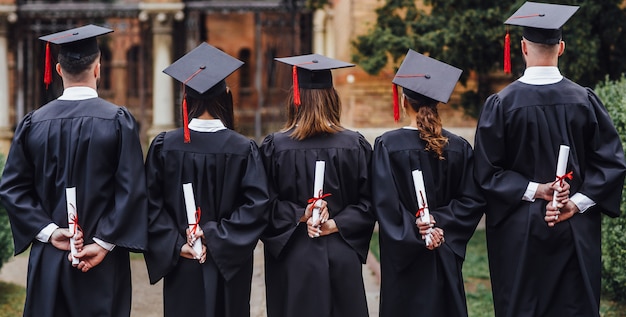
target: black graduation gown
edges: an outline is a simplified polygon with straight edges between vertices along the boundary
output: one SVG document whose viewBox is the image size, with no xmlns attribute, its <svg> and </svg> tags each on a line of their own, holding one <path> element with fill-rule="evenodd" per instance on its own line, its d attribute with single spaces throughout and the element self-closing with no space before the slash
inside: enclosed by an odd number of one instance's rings
<svg viewBox="0 0 626 317">
<path fill-rule="evenodd" d="M 163 291 L 165 316 L 205 316 L 244 317 L 250 315 L 250 297 L 253 266 L 253 251 L 267 223 L 266 208 L 269 200 L 265 171 L 255 142 L 229 129 L 207 133 L 191 131 L 191 143 L 184 143 L 182 129 L 159 134 L 152 142 L 146 161 L 146 172 L 148 185 L 150 222 L 149 231 L 149 248 L 145 256 L 151 284 L 164 277 Z M 185 241 L 185 231 L 188 226 L 182 186 L 186 183 L 192 183 L 196 205 L 201 208 L 200 226 L 206 236 L 207 260 L 202 265 L 198 261 L 180 257 L 180 251 Z"/>
<path fill-rule="evenodd" d="M 443 152 L 444 160 L 440 160 L 431 152 L 425 151 L 425 142 L 419 138 L 419 131 L 410 129 L 400 129 L 387 132 L 376 139 L 372 164 L 372 193 L 374 208 L 379 224 L 381 271 L 380 317 L 417 316 L 467 316 L 463 279 L 461 271 L 467 243 L 471 237 L 483 213 L 484 201 L 478 187 L 473 178 L 473 155 L 471 147 L 467 141 L 445 130 L 443 134 L 449 141 Z M 414 169 L 422 169 L 429 209 L 436 222 L 436 226 L 444 230 L 445 244 L 432 251 L 427 249 L 415 223 L 418 207 L 412 175 Z"/>
<path fill-rule="evenodd" d="M 269 180 L 271 203 L 269 225 L 262 238 L 265 248 L 265 269 L 267 301 L 267 312 L 269 317 L 317 316 L 368 317 L 367 306 L 362 276 L 362 265 L 365 261 L 375 221 L 371 212 L 369 166 L 372 148 L 362 135 L 347 129 L 334 134 L 324 134 L 298 141 L 289 137 L 290 131 L 271 134 L 264 139 L 261 150 Z M 312 239 L 308 236 L 306 224 L 299 221 L 313 193 L 315 165 L 317 160 L 325 161 L 324 193 L 331 193 L 326 199 L 331 219 L 335 219 L 339 233 Z"/>
<path fill-rule="evenodd" d="M 26 115 L 17 127 L 0 185 L 0 195 L 10 217 L 16 254 L 21 253 L 32 244 L 30 251 L 26 299 L 24 316 L 129 316 L 131 301 L 131 282 L 128 250 L 141 251 L 147 247 L 147 216 L 145 182 L 142 151 L 135 120 L 127 110 L 97 98 L 75 101 L 56 100 Z M 42 243 L 34 238 L 50 221 L 64 228 L 68 228 L 65 188 L 76 186 L 78 221 L 84 233 L 85 244 L 93 243 L 93 236 L 114 244 L 115 249 L 107 254 L 103 262 L 85 274 L 72 267 L 67 258 L 67 252 L 58 250 L 49 243 Z"/>
<path fill-rule="evenodd" d="M 620 203 L 625 167 L 623 151 L 618 135 L 606 110 L 592 90 L 584 88 L 565 78 L 556 84 L 535 86 L 516 81 L 499 93 L 489 97 L 484 106 L 478 124 L 475 142 L 475 177 L 485 192 L 488 205 L 486 216 L 488 250 L 496 316 L 598 316 L 600 295 L 601 249 L 601 212 L 613 217 L 620 215 Z M 552 228 L 544 221 L 546 201 L 539 199 L 534 202 L 522 201 L 529 181 L 544 183 L 554 181 L 558 153 L 560 144 L 568 145 L 570 149 L 567 171 L 573 171 L 574 178 L 570 181 L 572 194 L 580 192 L 596 202 L 595 206 Z"/>
</svg>

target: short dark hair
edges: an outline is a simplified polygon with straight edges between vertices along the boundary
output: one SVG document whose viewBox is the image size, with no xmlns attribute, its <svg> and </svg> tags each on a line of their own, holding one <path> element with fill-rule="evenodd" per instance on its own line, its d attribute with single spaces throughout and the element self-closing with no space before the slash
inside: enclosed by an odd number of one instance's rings
<svg viewBox="0 0 626 317">
<path fill-rule="evenodd" d="M 234 131 L 234 120 L 233 101 L 232 94 L 229 88 L 228 88 L 218 95 L 207 99 L 201 98 L 195 98 L 188 94 L 186 97 L 189 105 L 188 110 L 188 114 L 190 118 L 196 118 L 203 114 L 206 110 L 213 118 L 221 120 L 224 126 Z"/>
<path fill-rule="evenodd" d="M 64 72 L 72 76 L 76 76 L 80 74 L 89 68 L 100 56 L 100 52 L 98 52 L 93 54 L 81 57 L 80 59 L 76 59 L 63 54 L 59 54 L 58 59 L 60 65 Z"/>
</svg>

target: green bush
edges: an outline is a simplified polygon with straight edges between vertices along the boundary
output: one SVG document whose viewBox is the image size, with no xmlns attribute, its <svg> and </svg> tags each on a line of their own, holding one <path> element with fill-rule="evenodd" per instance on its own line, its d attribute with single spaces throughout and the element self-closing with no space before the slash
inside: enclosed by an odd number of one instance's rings
<svg viewBox="0 0 626 317">
<path fill-rule="evenodd" d="M 0 270 L 3 264 L 12 256 L 13 252 L 12 236 L 8 217 L 7 213 L 4 207 L 0 203 Z M 0 154 L 0 174 L 4 167 L 4 157 Z"/>
<path fill-rule="evenodd" d="M 624 235 L 626 228 L 626 214 L 614 219 L 603 215 L 602 232 L 602 285 L 604 294 L 613 299 L 622 302 L 626 302 L 626 265 L 626 235 Z M 610 81 L 607 79 L 598 85 L 595 90 L 605 105 L 621 138 L 622 145 L 626 148 L 626 77 L 622 76 L 621 80 L 615 81 Z M 623 188 L 622 196 L 621 207 L 622 214 L 626 211 L 626 192 Z"/>
</svg>

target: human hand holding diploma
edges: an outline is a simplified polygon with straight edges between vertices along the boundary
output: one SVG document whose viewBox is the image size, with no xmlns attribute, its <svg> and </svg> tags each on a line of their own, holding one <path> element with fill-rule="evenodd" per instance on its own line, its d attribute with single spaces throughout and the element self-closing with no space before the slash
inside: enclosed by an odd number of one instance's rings
<svg viewBox="0 0 626 317">
<path fill-rule="evenodd" d="M 181 256 L 188 257 L 192 253 L 189 251 L 193 251 L 194 256 L 190 258 L 200 260 L 202 264 L 206 256 L 206 247 L 202 244 L 203 232 L 199 225 L 201 214 L 200 207 L 196 208 L 195 199 L 193 191 L 193 186 L 191 183 L 183 184 L 183 191 L 186 210 L 187 222 L 189 226 L 186 230 L 186 237 L 188 242 L 187 244 L 193 249 L 188 251 L 184 244 L 181 250 Z"/>
<path fill-rule="evenodd" d="M 308 233 L 311 238 L 319 237 L 320 235 L 324 235 L 324 231 L 321 227 L 326 223 L 329 217 L 327 202 L 323 199 L 331 195 L 329 194 L 324 194 L 323 189 L 325 169 L 325 161 L 316 161 L 316 164 L 314 178 L 314 184 L 313 197 L 308 200 L 308 204 L 305 210 L 305 218 L 307 222 L 307 229 Z M 333 231 L 332 226 L 336 231 L 336 226 L 333 222 L 326 231 Z M 308 216 L 310 212 L 310 219 Z"/>
<path fill-rule="evenodd" d="M 422 233 L 422 237 L 425 241 L 427 247 L 432 244 L 432 229 L 434 226 L 434 218 L 431 217 L 428 206 L 426 192 L 423 177 L 422 171 L 418 170 L 412 171 L 412 176 L 418 204 L 418 210 L 416 213 L 416 224 L 419 227 L 421 221 L 423 227 L 426 223 L 429 226 L 425 233 Z"/>
<path fill-rule="evenodd" d="M 574 204 L 569 201 L 569 191 L 570 185 L 564 180 L 573 178 L 572 172 L 566 173 L 567 164 L 569 155 L 569 147 L 565 145 L 560 145 L 556 170 L 556 180 L 552 183 L 549 186 L 552 191 L 552 200 L 546 207 L 546 213 L 545 220 L 548 224 L 548 226 L 553 227 L 558 222 L 563 221 L 571 217 L 573 214 L 570 210 L 577 208 Z M 564 210 L 568 214 L 561 216 L 561 209 L 567 206 Z"/>
</svg>

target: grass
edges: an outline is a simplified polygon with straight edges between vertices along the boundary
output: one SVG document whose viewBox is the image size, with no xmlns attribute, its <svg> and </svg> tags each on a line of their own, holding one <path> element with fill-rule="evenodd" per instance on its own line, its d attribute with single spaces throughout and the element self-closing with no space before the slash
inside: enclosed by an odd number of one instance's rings
<svg viewBox="0 0 626 317">
<path fill-rule="evenodd" d="M 489 275 L 485 230 L 476 230 L 467 247 L 466 258 L 463 267 L 463 275 L 465 284 L 466 298 L 468 309 L 468 315 L 472 317 L 494 317 L 493 300 Z M 603 299 L 601 302 L 600 312 L 602 317 L 626 317 L 626 304 Z M 375 232 L 370 243 L 370 249 L 374 256 L 379 260 L 379 255 L 378 232 Z"/>
<path fill-rule="evenodd" d="M 23 307 L 25 299 L 26 293 L 24 288 L 15 284 L 2 282 L 0 280 L 0 317 L 14 317 L 23 315 Z"/>
</svg>

